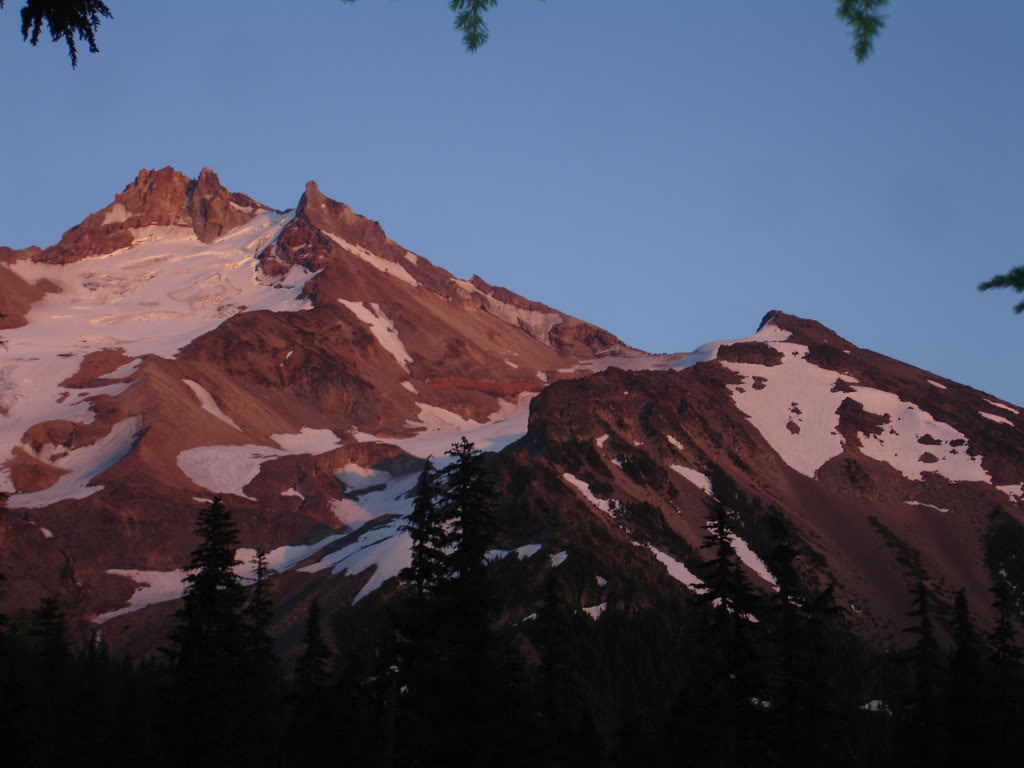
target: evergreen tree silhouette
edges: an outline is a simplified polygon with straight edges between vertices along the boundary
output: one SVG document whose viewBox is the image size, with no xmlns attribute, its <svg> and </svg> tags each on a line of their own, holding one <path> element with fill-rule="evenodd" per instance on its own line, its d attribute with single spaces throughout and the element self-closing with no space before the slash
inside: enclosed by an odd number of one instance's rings
<svg viewBox="0 0 1024 768">
<path fill-rule="evenodd" d="M 985 738 L 985 727 L 983 709 L 987 674 L 983 662 L 983 645 L 972 620 L 965 591 L 961 588 L 955 596 L 952 631 L 953 645 L 949 655 L 948 670 L 948 681 L 945 698 L 946 711 L 945 726 L 948 731 L 950 748 L 947 754 L 947 763 L 949 767 L 968 765 L 977 760 Z"/>
<path fill-rule="evenodd" d="M 410 565 L 399 573 L 401 578 L 415 586 L 417 597 L 421 600 L 446 577 L 446 547 L 449 543 L 439 498 L 441 490 L 439 486 L 437 472 L 428 456 L 416 484 L 412 511 L 403 527 L 409 534 L 412 541 Z"/>
<path fill-rule="evenodd" d="M 254 582 L 244 612 L 248 633 L 248 657 L 254 676 L 260 678 L 264 684 L 270 684 L 276 662 L 270 630 L 270 626 L 273 615 L 273 604 L 271 598 L 271 579 L 273 572 L 268 564 L 265 550 L 258 548 L 252 561 Z"/>
<path fill-rule="evenodd" d="M 703 563 L 704 590 L 692 600 L 698 610 L 697 635 L 698 652 L 675 708 L 669 739 L 679 749 L 687 749 L 697 764 L 732 766 L 754 765 L 763 749 L 761 742 L 767 694 L 762 661 L 757 650 L 755 609 L 757 602 L 731 542 L 733 531 L 729 510 L 720 502 L 715 501 L 702 547 L 713 555 Z"/>
<path fill-rule="evenodd" d="M 989 759 L 993 765 L 1003 765 L 1008 760 L 1013 760 L 1019 749 L 1018 737 L 1021 724 L 1024 720 L 1024 673 L 1021 662 L 1024 653 L 1017 641 L 1014 620 L 1013 593 L 1005 578 L 999 578 L 993 588 L 996 625 L 989 639 L 991 649 L 989 659 L 992 675 L 988 689 L 989 699 L 986 711 L 991 727 L 989 743 L 990 751 Z"/>
<path fill-rule="evenodd" d="M 326 688 L 329 681 L 328 666 L 331 654 L 323 639 L 320 618 L 319 602 L 315 598 L 310 605 L 303 640 L 303 651 L 296 664 L 295 680 L 297 689 L 301 691 L 321 691 Z"/>
<path fill-rule="evenodd" d="M 234 569 L 240 562 L 234 557 L 239 544 L 237 528 L 219 495 L 199 511 L 194 531 L 201 541 L 191 554 L 182 608 L 176 613 L 177 625 L 171 636 L 172 644 L 171 654 L 175 664 L 180 712 L 183 717 L 183 739 L 180 745 L 188 759 L 198 765 L 238 764 L 245 759 L 247 743 L 244 738 L 249 672 L 247 652 L 250 648 L 251 633 L 244 619 L 245 596 L 240 580 Z"/>
<path fill-rule="evenodd" d="M 916 636 L 914 643 L 906 652 L 903 659 L 912 676 L 911 686 L 902 703 L 897 754 L 908 765 L 932 766 L 941 761 L 944 734 L 941 727 L 939 693 L 941 689 L 939 652 L 931 615 L 931 594 L 923 580 L 918 582 L 913 592 L 912 607 L 907 615 L 915 621 L 903 631 Z"/>
<path fill-rule="evenodd" d="M 591 621 L 572 608 L 564 597 L 564 586 L 557 570 L 552 570 L 547 577 L 543 607 L 537 619 L 537 642 L 542 655 L 539 673 L 539 704 L 543 719 L 543 749 L 547 763 L 551 765 L 565 765 L 577 760 L 580 764 L 597 765 L 601 762 L 601 739 L 596 730 L 587 683 L 587 671 L 584 665 L 579 630 L 579 621 Z"/>
</svg>

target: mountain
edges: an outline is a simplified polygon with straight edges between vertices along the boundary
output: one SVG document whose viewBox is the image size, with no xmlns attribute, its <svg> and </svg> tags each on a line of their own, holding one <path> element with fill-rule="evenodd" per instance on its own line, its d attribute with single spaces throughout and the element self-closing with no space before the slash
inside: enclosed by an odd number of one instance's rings
<svg viewBox="0 0 1024 768">
<path fill-rule="evenodd" d="M 851 344 L 820 324 L 774 311 L 750 338 L 709 344 L 689 354 L 653 355 L 629 347 L 608 332 L 474 277 L 463 281 L 389 239 L 379 224 L 328 198 L 310 181 L 294 210 L 278 211 L 224 188 L 208 168 L 194 180 L 169 168 L 141 172 L 114 200 L 46 248 L 0 249 L 0 487 L 9 497 L 0 512 L 0 569 L 9 583 L 0 610 L 18 613 L 55 592 L 83 628 L 100 625 L 113 646 L 144 653 L 165 630 L 192 546 L 195 508 L 221 494 L 241 527 L 243 575 L 256 548 L 265 549 L 278 575 L 276 632 L 293 640 L 313 596 L 332 612 L 385 602 L 408 558 L 408 536 L 400 529 L 423 457 L 439 457 L 462 434 L 489 451 L 500 503 L 501 542 L 490 558 L 508 584 L 504 621 L 516 623 L 536 610 L 543 574 L 556 566 L 589 575 L 579 601 L 593 616 L 699 590 L 701 549 L 710 507 L 724 503 L 736 516 L 735 546 L 757 587 L 770 594 L 784 566 L 810 591 L 834 580 L 855 632 L 880 645 L 898 638 L 914 582 L 926 580 L 945 604 L 963 586 L 984 619 L 994 573 L 1023 587 L 1024 413 L 1012 404 Z"/>
</svg>

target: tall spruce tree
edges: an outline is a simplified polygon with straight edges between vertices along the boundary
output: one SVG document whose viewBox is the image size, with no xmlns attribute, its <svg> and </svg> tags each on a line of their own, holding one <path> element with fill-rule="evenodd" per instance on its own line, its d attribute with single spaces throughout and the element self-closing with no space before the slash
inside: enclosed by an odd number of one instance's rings
<svg viewBox="0 0 1024 768">
<path fill-rule="evenodd" d="M 219 496 L 199 510 L 194 531 L 201 541 L 191 554 L 182 608 L 176 613 L 178 623 L 171 636 L 180 711 L 183 717 L 183 738 L 179 746 L 198 765 L 236 764 L 246 759 L 245 718 L 249 678 L 247 665 L 251 634 L 244 616 L 245 597 L 241 582 L 234 568 L 241 563 L 234 557 L 239 544 L 237 528 Z"/>
<path fill-rule="evenodd" d="M 295 675 L 296 688 L 300 691 L 324 690 L 327 686 L 329 681 L 329 671 L 328 666 L 331 655 L 330 651 L 323 639 L 318 600 L 314 599 L 310 606 L 303 639 L 303 650 L 296 664 Z"/>
<path fill-rule="evenodd" d="M 917 582 L 912 594 L 912 607 L 907 615 L 914 621 L 903 631 L 915 636 L 913 644 L 903 656 L 911 676 L 911 683 L 902 703 L 897 751 L 899 758 L 911 765 L 933 765 L 941 761 L 943 734 L 941 726 L 939 692 L 941 688 L 939 651 L 931 615 L 931 592 L 922 580 Z"/>
<path fill-rule="evenodd" d="M 268 682 L 273 673 L 275 662 L 270 626 L 273 615 L 273 604 L 271 598 L 271 578 L 274 572 L 269 566 L 265 550 L 258 548 L 252 561 L 254 581 L 244 611 L 248 632 L 249 654 L 249 662 L 256 676 L 264 678 Z"/>
<path fill-rule="evenodd" d="M 410 566 L 400 571 L 400 578 L 415 586 L 417 597 L 421 600 L 439 585 L 446 575 L 446 548 L 448 540 L 443 513 L 440 503 L 440 490 L 437 472 L 428 456 L 416 484 L 412 510 L 403 528 L 409 534 L 412 541 Z"/>
<path fill-rule="evenodd" d="M 971 616 L 965 591 L 961 588 L 955 596 L 952 630 L 953 646 L 950 652 L 948 666 L 948 679 L 945 698 L 945 726 L 949 734 L 949 747 L 946 764 L 951 768 L 971 764 L 978 756 L 978 749 L 984 742 L 985 721 L 983 711 L 987 675 L 983 664 L 982 643 Z"/>
<path fill-rule="evenodd" d="M 704 590 L 693 601 L 698 611 L 698 653 L 677 703 L 668 742 L 690 751 L 697 764 L 731 766 L 752 765 L 763 750 L 761 742 L 767 692 L 762 660 L 757 651 L 756 599 L 731 542 L 734 533 L 730 511 L 720 502 L 715 501 L 701 548 L 711 552 L 711 557 L 703 563 Z"/>
<path fill-rule="evenodd" d="M 993 588 L 994 601 L 993 606 L 996 617 L 996 625 L 989 639 L 991 650 L 989 660 L 992 676 L 988 690 L 988 702 L 986 713 L 991 725 L 989 742 L 990 760 L 993 765 L 1002 765 L 1008 760 L 1012 760 L 1019 750 L 1018 738 L 1020 726 L 1024 718 L 1024 670 L 1022 664 L 1023 652 L 1017 641 L 1012 589 L 1005 578 L 999 578 Z"/>
<path fill-rule="evenodd" d="M 450 528 L 450 550 L 447 569 L 453 580 L 459 583 L 464 597 L 487 583 L 486 570 L 486 552 L 492 545 L 495 533 L 494 510 L 494 491 L 484 466 L 484 455 L 467 438 L 463 437 L 445 453 L 453 459 L 445 471 L 445 490 L 443 498 L 443 514 Z"/>
</svg>

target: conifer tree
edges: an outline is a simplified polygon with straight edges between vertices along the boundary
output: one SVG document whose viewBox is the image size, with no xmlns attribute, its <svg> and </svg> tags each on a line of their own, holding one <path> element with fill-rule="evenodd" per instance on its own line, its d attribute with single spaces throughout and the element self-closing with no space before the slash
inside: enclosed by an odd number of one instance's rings
<svg viewBox="0 0 1024 768">
<path fill-rule="evenodd" d="M 989 700 L 986 712 L 991 725 L 990 740 L 991 760 L 993 764 L 1002 764 L 1013 756 L 1019 748 L 1017 741 L 1018 732 L 1024 715 L 1024 673 L 1021 662 L 1024 652 L 1017 643 L 1012 591 L 1005 578 L 1000 578 L 993 587 L 996 626 L 989 638 L 991 648 L 990 661 L 992 676 L 989 688 Z"/>
<path fill-rule="evenodd" d="M 446 548 L 448 540 L 441 508 L 439 504 L 440 489 L 437 472 L 428 456 L 419 477 L 416 486 L 412 510 L 403 529 L 408 532 L 412 541 L 410 566 L 400 571 L 400 578 L 414 585 L 417 596 L 420 600 L 437 587 L 446 574 Z"/>
<path fill-rule="evenodd" d="M 952 632 L 953 642 L 948 665 L 948 683 L 945 700 L 946 708 L 945 724 L 950 736 L 950 746 L 947 763 L 949 767 L 967 765 L 977 758 L 979 746 L 983 744 L 984 732 L 983 709 L 986 671 L 983 666 L 982 643 L 972 620 L 965 592 L 962 588 L 955 596 Z"/>
<path fill-rule="evenodd" d="M 221 765 L 243 761 L 246 744 L 242 736 L 245 725 L 244 714 L 248 694 L 247 657 L 251 636 L 243 615 L 245 598 L 240 580 L 234 569 L 239 563 L 234 556 L 239 544 L 237 528 L 219 496 L 199 511 L 194 531 L 201 541 L 191 554 L 182 608 L 176 613 L 178 623 L 171 636 L 173 646 L 170 652 L 174 661 L 184 737 L 179 746 L 200 765 Z"/>
<path fill-rule="evenodd" d="M 443 501 L 444 516 L 450 527 L 450 552 L 447 571 L 462 585 L 464 591 L 482 586 L 486 581 L 486 553 L 493 542 L 495 527 L 493 516 L 494 492 L 485 470 L 483 454 L 467 438 L 463 437 L 446 452 L 453 460 L 445 471 L 446 486 Z"/>
<path fill-rule="evenodd" d="M 215 496 L 211 502 L 200 510 L 194 532 L 201 541 L 191 554 L 182 608 L 176 614 L 179 623 L 172 637 L 177 646 L 176 658 L 186 674 L 204 673 L 214 669 L 233 668 L 236 664 L 246 635 L 243 617 L 244 595 L 240 579 L 234 569 L 241 564 L 234 556 L 239 544 L 237 528 L 219 496 Z"/>
<path fill-rule="evenodd" d="M 563 597 L 564 587 L 558 571 L 552 570 L 546 579 L 544 603 L 537 621 L 537 642 L 542 655 L 540 670 L 539 691 L 540 709 L 543 715 L 543 750 L 552 765 L 564 765 L 574 761 L 584 764 L 600 764 L 600 742 L 591 711 L 577 628 L 578 615 Z"/>
<path fill-rule="evenodd" d="M 244 611 L 249 637 L 249 660 L 256 677 L 262 677 L 266 683 L 272 674 L 275 660 L 270 633 L 270 625 L 273 614 L 270 580 L 273 572 L 268 564 L 265 550 L 258 548 L 252 562 L 254 569 L 253 573 L 254 581 L 249 599 Z"/>
<path fill-rule="evenodd" d="M 720 502 L 715 502 L 702 548 L 711 551 L 712 557 L 703 563 L 704 591 L 693 600 L 699 611 L 697 646 L 699 650 L 677 704 L 670 740 L 682 747 L 690 743 L 696 763 L 712 765 L 748 765 L 761 750 L 759 742 L 767 694 L 761 660 L 756 650 L 754 615 L 756 601 L 731 542 L 733 533 L 729 510 Z"/>
<path fill-rule="evenodd" d="M 903 759 L 913 765 L 933 765 L 940 760 L 942 732 L 940 725 L 938 693 L 941 687 L 939 677 L 940 667 L 937 642 L 931 615 L 931 594 L 923 581 L 919 581 L 913 592 L 912 607 L 907 615 L 915 621 L 903 631 L 916 636 L 914 643 L 906 653 L 904 658 L 912 677 L 912 683 L 903 703 L 898 752 Z"/>
<path fill-rule="evenodd" d="M 303 641 L 303 651 L 296 664 L 295 676 L 296 688 L 300 691 L 321 691 L 327 686 L 329 679 L 328 665 L 331 654 L 323 639 L 320 618 L 319 602 L 315 598 L 311 604 L 307 619 Z"/>
</svg>

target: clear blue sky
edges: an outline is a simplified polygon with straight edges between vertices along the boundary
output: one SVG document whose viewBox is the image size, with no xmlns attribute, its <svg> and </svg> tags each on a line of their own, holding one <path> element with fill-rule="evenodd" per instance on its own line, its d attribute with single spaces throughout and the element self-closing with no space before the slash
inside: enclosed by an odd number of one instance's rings
<svg viewBox="0 0 1024 768">
<path fill-rule="evenodd" d="M 607 328 L 631 344 L 654 351 L 687 351 L 709 340 L 750 335 L 768 308 L 813 317 L 857 343 L 1024 404 L 1024 318 L 1010 312 L 1016 295 L 977 293 L 977 282 L 1024 262 L 1024 8 L 1020 0 L 892 0 L 888 25 L 871 60 L 857 66 L 831 0 L 546 0 L 503 0 L 490 18 L 493 39 L 474 56 L 462 51 L 444 0 L 272 1 L 252 0 L 107 0 L 116 17 L 100 29 L 101 54 L 84 56 L 72 72 L 64 48 L 48 43 L 33 49 L 18 40 L 18 0 L 1 10 L 0 245 L 50 244 L 88 213 L 103 206 L 144 167 L 215 168 L 225 185 L 279 208 L 295 206 L 306 180 L 383 224 L 393 238 L 460 276 L 474 274 Z"/>
</svg>

